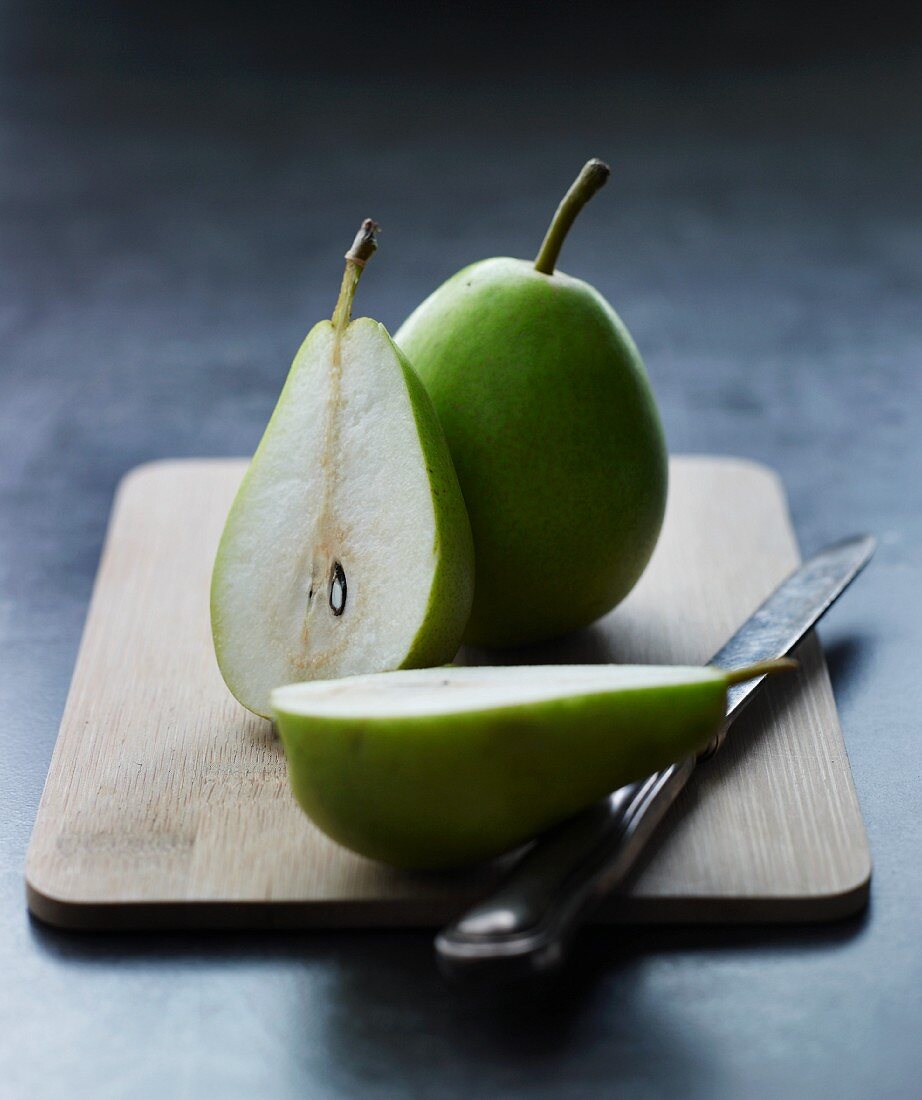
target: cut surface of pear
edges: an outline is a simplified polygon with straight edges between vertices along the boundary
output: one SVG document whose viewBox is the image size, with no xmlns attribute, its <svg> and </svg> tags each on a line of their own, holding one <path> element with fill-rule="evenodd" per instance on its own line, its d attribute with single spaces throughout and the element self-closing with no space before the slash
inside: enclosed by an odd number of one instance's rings
<svg viewBox="0 0 922 1100">
<path fill-rule="evenodd" d="M 231 691 L 249 710 L 268 716 L 270 690 L 283 683 L 445 662 L 455 655 L 467 619 L 473 586 L 473 554 L 468 520 L 442 431 L 426 392 L 382 325 L 366 317 L 339 325 L 323 320 L 312 329 L 296 356 L 276 408 L 232 506 L 215 561 L 211 597 L 213 636 L 219 667 Z"/>
<path fill-rule="evenodd" d="M 451 667 L 386 673 L 337 681 L 294 684 L 273 691 L 271 704 L 288 761 L 290 779 L 298 801 L 316 825 L 336 841 L 365 856 L 408 868 L 435 869 L 471 863 L 506 852 L 621 786 L 702 749 L 719 730 L 726 714 L 727 684 L 780 667 L 780 663 L 729 673 L 716 668 L 596 665 L 589 666 Z"/>
</svg>

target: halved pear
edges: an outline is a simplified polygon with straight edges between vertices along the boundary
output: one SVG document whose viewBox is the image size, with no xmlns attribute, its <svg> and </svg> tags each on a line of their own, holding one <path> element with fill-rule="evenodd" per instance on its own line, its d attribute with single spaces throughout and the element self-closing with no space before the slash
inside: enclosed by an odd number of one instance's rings
<svg viewBox="0 0 922 1100">
<path fill-rule="evenodd" d="M 270 701 L 286 752 L 293 791 L 309 818 L 334 840 L 365 856 L 408 868 L 435 869 L 471 863 L 508 851 L 614 790 L 706 746 L 725 720 L 728 685 L 788 666 L 792 662 L 767 662 L 729 673 L 717 668 L 597 665 L 590 666 L 456 667 L 387 673 L 331 682 L 294 684 L 274 690 Z"/>
<path fill-rule="evenodd" d="M 455 655 L 469 615 L 473 588 L 473 548 L 468 518 L 445 439 L 430 399 L 407 361 L 381 324 L 367 318 L 350 320 L 352 301 L 362 268 L 375 247 L 375 223 L 366 220 L 348 255 L 342 290 L 332 320 L 316 324 L 298 351 L 277 405 L 230 510 L 215 561 L 211 593 L 212 637 L 220 670 L 231 692 L 249 710 L 268 717 L 270 690 L 284 683 L 444 663 Z"/>
</svg>

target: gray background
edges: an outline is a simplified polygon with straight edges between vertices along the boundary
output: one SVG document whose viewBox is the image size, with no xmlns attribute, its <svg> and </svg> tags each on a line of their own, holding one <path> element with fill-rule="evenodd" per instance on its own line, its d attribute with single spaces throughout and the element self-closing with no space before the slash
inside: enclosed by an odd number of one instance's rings
<svg viewBox="0 0 922 1100">
<path fill-rule="evenodd" d="M 294 25 L 283 8 L 159 8 L 39 2 L 0 5 L 0 710 L 0 1094 L 15 1096 L 467 1096 L 916 1096 L 922 1065 L 920 647 L 920 358 L 922 354 L 922 59 L 913 28 L 876 16 L 853 26 L 772 17 L 774 6 L 748 5 L 751 21 L 735 24 L 721 3 L 663 25 L 629 4 L 617 16 L 586 12 L 535 28 L 508 15 L 468 26 L 456 9 L 431 7 L 419 23 L 405 5 L 354 4 L 330 27 L 308 6 Z M 872 902 L 865 916 L 828 927 L 592 931 L 583 936 L 564 981 L 549 989 L 491 998 L 450 988 L 436 975 L 426 934 L 99 936 L 57 933 L 27 918 L 21 878 L 26 845 L 58 726 L 116 482 L 134 464 L 163 456 L 242 455 L 253 450 L 302 334 L 334 305 L 344 251 L 362 215 L 383 223 L 382 249 L 361 288 L 360 308 L 394 329 L 421 297 L 462 264 L 490 254 L 532 255 L 562 189 L 589 154 L 611 159 L 614 179 L 574 228 L 561 267 L 595 282 L 625 317 L 650 367 L 672 450 L 748 455 L 781 471 L 804 552 L 856 529 L 878 534 L 878 558 L 822 629 L 875 862 Z"/>
</svg>

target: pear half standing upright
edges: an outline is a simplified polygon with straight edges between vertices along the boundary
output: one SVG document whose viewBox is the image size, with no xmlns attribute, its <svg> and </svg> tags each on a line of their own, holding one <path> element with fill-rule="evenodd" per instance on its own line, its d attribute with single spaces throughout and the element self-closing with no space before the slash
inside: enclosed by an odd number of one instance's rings
<svg viewBox="0 0 922 1100">
<path fill-rule="evenodd" d="M 330 682 L 289 685 L 272 692 L 272 706 L 286 754 L 294 794 L 310 818 L 334 840 L 368 857 L 410 868 L 435 869 L 471 863 L 508 851 L 612 791 L 706 746 L 726 719 L 727 685 L 794 665 L 780 659 L 729 672 L 717 668 L 601 665 L 584 666 L 460 667 L 389 673 Z"/>
<path fill-rule="evenodd" d="M 351 319 L 353 298 L 363 268 L 376 246 L 376 224 L 366 219 L 347 257 L 344 279 L 332 321 L 321 321 L 310 331 L 295 358 L 275 410 L 231 507 L 214 564 L 211 594 L 212 631 L 219 668 L 231 692 L 250 711 L 269 717 L 269 691 L 288 682 L 445 663 L 456 654 L 469 612 L 473 588 L 473 552 L 469 522 L 447 445 L 432 404 L 414 371 L 382 325 L 368 318 Z"/>
<path fill-rule="evenodd" d="M 609 168 L 597 159 L 588 163 L 560 205 L 535 262 L 500 257 L 473 264 L 449 279 L 416 309 L 394 336 L 430 392 L 448 440 L 472 524 L 477 562 L 476 590 L 466 641 L 498 647 L 544 640 L 586 625 L 619 603 L 640 577 L 654 549 L 663 519 L 667 484 L 667 455 L 660 421 L 642 360 L 625 326 L 605 299 L 591 285 L 555 270 L 558 253 L 576 214 L 608 177 Z"/>
</svg>

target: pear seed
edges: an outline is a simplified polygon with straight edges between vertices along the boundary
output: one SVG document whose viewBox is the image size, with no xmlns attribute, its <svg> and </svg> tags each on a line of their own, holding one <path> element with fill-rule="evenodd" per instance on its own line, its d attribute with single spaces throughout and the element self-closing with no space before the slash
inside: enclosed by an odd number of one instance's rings
<svg viewBox="0 0 922 1100">
<path fill-rule="evenodd" d="M 329 604 L 334 616 L 341 616 L 345 608 L 347 595 L 347 585 L 345 573 L 341 564 L 337 561 L 332 565 L 330 580 Z"/>
</svg>

